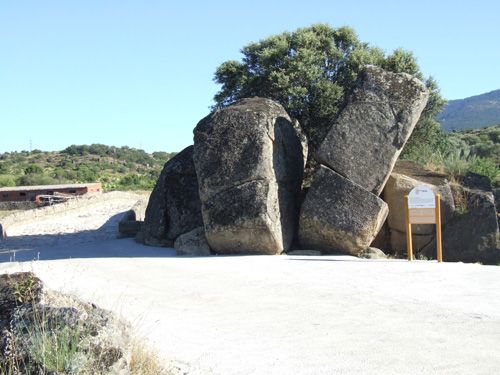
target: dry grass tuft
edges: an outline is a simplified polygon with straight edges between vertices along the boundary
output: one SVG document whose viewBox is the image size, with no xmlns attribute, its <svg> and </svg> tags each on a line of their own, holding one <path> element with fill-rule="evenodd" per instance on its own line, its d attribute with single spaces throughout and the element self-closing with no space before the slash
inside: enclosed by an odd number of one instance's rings
<svg viewBox="0 0 500 375">
<path fill-rule="evenodd" d="M 143 344 L 137 341 L 132 344 L 131 349 L 129 367 L 131 375 L 158 375 L 163 374 L 168 375 L 162 367 L 161 367 L 159 358 L 156 352 L 148 350 Z"/>
</svg>

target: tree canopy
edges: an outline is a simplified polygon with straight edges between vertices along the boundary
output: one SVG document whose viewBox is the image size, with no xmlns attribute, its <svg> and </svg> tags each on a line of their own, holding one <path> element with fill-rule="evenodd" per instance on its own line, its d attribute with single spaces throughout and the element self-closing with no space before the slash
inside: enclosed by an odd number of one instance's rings
<svg viewBox="0 0 500 375">
<path fill-rule="evenodd" d="M 308 138 L 310 150 L 315 151 L 341 109 L 359 74 L 365 65 L 372 64 L 393 72 L 405 72 L 413 75 L 424 81 L 431 93 L 428 103 L 406 148 L 407 153 L 412 153 L 424 143 L 433 148 L 441 140 L 439 123 L 434 119 L 445 103 L 440 95 L 437 83 L 430 77 L 425 80 L 413 54 L 400 48 L 387 55 L 380 49 L 360 41 L 354 30 L 348 27 L 333 28 L 325 24 L 316 24 L 311 26 L 271 36 L 258 42 L 249 44 L 241 50 L 243 57 L 242 61 L 229 60 L 223 63 L 216 70 L 214 80 L 223 86 L 215 96 L 215 108 L 226 106 L 243 97 L 261 96 L 275 100 L 283 105 L 290 115 L 298 119 Z"/>
</svg>

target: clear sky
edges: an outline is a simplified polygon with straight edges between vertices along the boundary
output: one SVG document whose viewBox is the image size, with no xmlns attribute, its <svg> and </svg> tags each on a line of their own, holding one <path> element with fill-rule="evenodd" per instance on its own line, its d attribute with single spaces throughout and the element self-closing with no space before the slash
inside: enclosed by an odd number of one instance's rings
<svg viewBox="0 0 500 375">
<path fill-rule="evenodd" d="M 218 87 L 213 81 L 213 74 L 217 66 L 225 60 L 240 58 L 239 50 L 245 45 L 273 34 L 320 22 L 336 27 L 347 25 L 353 27 L 361 40 L 384 49 L 388 53 L 399 47 L 413 51 L 424 73 L 436 78 L 446 99 L 456 99 L 500 89 L 500 4 L 499 0 L 453 1 L 426 0 L 412 1 L 323 1 L 317 0 L 281 1 L 263 0 L 239 1 L 67 0 L 0 0 L 0 152 L 35 149 L 60 150 L 72 144 L 102 143 L 119 146 L 125 145 L 152 151 L 179 151 L 192 142 L 192 130 L 198 121 L 207 114 Z"/>
</svg>

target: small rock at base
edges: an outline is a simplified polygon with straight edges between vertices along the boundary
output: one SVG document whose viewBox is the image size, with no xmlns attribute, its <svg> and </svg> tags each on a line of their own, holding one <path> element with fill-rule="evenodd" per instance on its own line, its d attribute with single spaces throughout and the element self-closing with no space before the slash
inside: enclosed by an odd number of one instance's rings
<svg viewBox="0 0 500 375">
<path fill-rule="evenodd" d="M 174 247 L 177 251 L 177 255 L 196 256 L 210 256 L 210 248 L 205 237 L 204 228 L 202 227 L 197 227 L 191 231 L 181 235 L 176 239 L 174 243 Z"/>
<path fill-rule="evenodd" d="M 362 258 L 371 259 L 387 259 L 387 257 L 385 253 L 381 250 L 377 248 L 373 247 L 369 247 L 366 251 L 360 254 L 361 259 Z"/>
</svg>

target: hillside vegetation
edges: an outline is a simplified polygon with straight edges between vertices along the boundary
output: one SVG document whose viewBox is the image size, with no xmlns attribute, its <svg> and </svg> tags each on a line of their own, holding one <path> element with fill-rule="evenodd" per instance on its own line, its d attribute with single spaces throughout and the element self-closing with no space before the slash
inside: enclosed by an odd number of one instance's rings
<svg viewBox="0 0 500 375">
<path fill-rule="evenodd" d="M 53 152 L 46 152 L 38 150 L 4 153 L 0 154 L 0 187 L 11 186 L 55 184 L 68 183 L 81 183 L 98 181 L 102 183 L 104 188 L 108 190 L 118 189 L 122 190 L 141 189 L 149 190 L 153 188 L 165 162 L 171 158 L 176 153 L 156 152 L 149 154 L 142 150 L 126 147 L 115 147 L 98 144 L 90 145 L 73 145 L 61 151 Z"/>
<path fill-rule="evenodd" d="M 491 92 L 458 100 L 450 100 L 439 114 L 438 119 L 442 127 L 445 131 L 449 131 L 467 129 L 480 128 L 500 123 L 500 90 L 496 90 Z"/>
<path fill-rule="evenodd" d="M 438 170 L 447 174 L 452 178 L 462 176 L 469 172 L 474 172 L 489 177 L 493 185 L 500 188 L 500 125 L 496 125 L 480 129 L 465 130 L 444 134 L 441 147 L 435 150 L 431 150 L 423 145 L 417 150 L 408 155 L 407 159 L 416 161 L 425 166 L 434 170 Z"/>
</svg>

